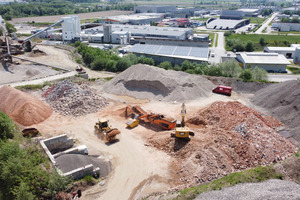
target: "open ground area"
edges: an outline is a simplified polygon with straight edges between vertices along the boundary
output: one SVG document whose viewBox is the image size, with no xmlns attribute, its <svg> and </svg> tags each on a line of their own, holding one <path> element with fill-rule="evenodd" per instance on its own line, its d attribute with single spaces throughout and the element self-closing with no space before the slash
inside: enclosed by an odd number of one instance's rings
<svg viewBox="0 0 300 200">
<path fill-rule="evenodd" d="M 84 144 L 88 149 L 89 155 L 109 161 L 111 165 L 111 171 L 107 169 L 103 175 L 101 183 L 84 189 L 83 194 L 83 199 L 141 199 L 150 195 L 163 193 L 169 191 L 176 191 L 189 187 L 209 182 L 235 172 L 252 168 L 257 166 L 274 164 L 286 159 L 295 153 L 299 144 L 299 126 L 298 119 L 299 81 L 293 81 L 273 84 L 269 83 L 245 82 L 237 79 L 207 77 L 162 69 L 147 65 L 139 64 L 131 67 L 119 74 L 101 72 L 87 71 L 88 74 L 97 79 L 93 82 L 78 77 L 74 77 L 67 81 L 57 81 L 40 89 L 32 90 L 24 90 L 27 94 L 16 92 L 5 86 L 0 88 L 1 100 L 0 109 L 5 111 L 23 128 L 37 128 L 40 132 L 43 139 L 64 134 L 74 138 L 77 144 Z M 167 119 L 171 118 L 180 121 L 181 116 L 182 102 L 186 107 L 186 124 L 194 132 L 189 141 L 171 137 L 175 130 L 164 130 L 146 121 L 131 129 L 126 127 L 127 118 L 125 113 L 127 106 L 139 106 L 148 113 L 159 113 Z M 65 68 L 69 70 L 74 70 L 77 64 L 73 61 L 68 51 L 48 46 L 38 45 L 39 55 L 26 54 L 20 57 L 51 65 Z M 19 61 L 19 65 L 15 63 L 3 69 L 1 76 L 5 77 L 7 73 L 20 78 L 12 79 L 1 79 L 3 85 L 8 84 L 12 81 L 17 82 L 36 77 L 29 75 L 31 71 L 44 76 L 55 75 L 60 72 L 44 66 L 31 65 L 28 69 L 29 62 Z M 103 140 L 103 135 L 95 131 L 94 124 L 101 119 L 108 119 L 110 124 L 121 132 L 113 144 Z M 233 87 L 233 92 L 231 97 L 212 93 L 212 89 L 219 83 Z M 280 94 L 287 99 L 284 103 L 274 96 L 276 90 L 283 91 L 282 87 L 286 89 L 285 93 Z M 57 160 L 63 164 L 65 170 L 71 167 L 62 158 Z M 265 104 L 265 93 L 269 96 L 269 102 Z M 111 81 L 103 78 L 115 76 Z M 92 161 L 102 166 L 101 162 Z"/>
</svg>

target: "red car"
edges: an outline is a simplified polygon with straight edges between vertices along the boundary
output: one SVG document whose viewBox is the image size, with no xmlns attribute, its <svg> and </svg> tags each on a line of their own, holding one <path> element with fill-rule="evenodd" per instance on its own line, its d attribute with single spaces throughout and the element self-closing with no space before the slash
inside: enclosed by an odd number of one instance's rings
<svg viewBox="0 0 300 200">
<path fill-rule="evenodd" d="M 224 86 L 220 85 L 218 86 L 212 90 L 213 93 L 217 93 L 222 94 L 229 96 L 231 96 L 232 87 Z"/>
</svg>

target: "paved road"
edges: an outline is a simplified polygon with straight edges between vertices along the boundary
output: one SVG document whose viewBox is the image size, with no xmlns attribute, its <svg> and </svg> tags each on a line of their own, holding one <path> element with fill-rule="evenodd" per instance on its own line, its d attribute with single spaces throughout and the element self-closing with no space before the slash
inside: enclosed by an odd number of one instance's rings
<svg viewBox="0 0 300 200">
<path fill-rule="evenodd" d="M 215 56 L 213 57 L 209 57 L 209 61 L 212 63 L 220 63 L 220 60 L 222 56 L 226 55 L 226 52 L 224 48 L 224 32 L 217 32 L 218 36 L 218 42 L 217 47 L 210 48 L 210 51 L 215 53 Z"/>
<path fill-rule="evenodd" d="M 8 84 L 0 85 L 0 87 L 4 86 L 5 85 L 9 85 L 13 87 L 19 86 L 30 85 L 35 85 L 42 84 L 48 81 L 52 81 L 61 79 L 71 77 L 76 75 L 77 73 L 76 71 L 73 71 L 69 72 L 57 75 L 44 78 L 35 80 L 19 82 Z"/>
<path fill-rule="evenodd" d="M 300 80 L 300 75 L 296 75 L 280 74 L 269 74 L 269 81 L 284 82 L 284 81 L 293 80 L 297 80 L 299 78 Z"/>
<path fill-rule="evenodd" d="M 262 34 L 262 32 L 274 18 L 277 16 L 278 12 L 274 12 L 276 13 L 273 13 L 271 17 L 270 17 L 266 20 L 264 21 L 262 25 L 255 33 L 258 34 Z"/>
</svg>

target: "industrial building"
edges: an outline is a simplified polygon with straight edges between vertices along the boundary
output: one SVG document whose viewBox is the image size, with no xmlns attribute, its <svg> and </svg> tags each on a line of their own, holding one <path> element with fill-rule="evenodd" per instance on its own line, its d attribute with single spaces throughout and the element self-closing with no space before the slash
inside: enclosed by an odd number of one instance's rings
<svg viewBox="0 0 300 200">
<path fill-rule="evenodd" d="M 135 54 L 139 56 L 145 55 L 144 56 L 152 58 L 155 62 L 156 64 L 160 64 L 161 62 L 168 61 L 172 63 L 172 65 L 178 64 L 180 65 L 183 61 L 188 60 L 192 62 L 202 63 L 203 62 L 208 62 L 208 59 L 209 51 L 208 47 L 195 47 L 179 46 L 157 45 L 136 44 L 130 49 L 127 51 Z"/>
<path fill-rule="evenodd" d="M 124 24 L 141 25 L 149 24 L 152 22 L 157 22 L 161 21 L 164 17 L 165 16 L 161 13 L 141 13 L 141 14 L 123 15 L 106 17 L 105 22 L 109 24 Z"/>
<path fill-rule="evenodd" d="M 274 72 L 285 73 L 286 71 L 286 66 L 291 63 L 284 57 L 286 56 L 276 53 L 256 53 L 251 52 L 253 53 L 238 53 L 237 52 L 236 57 L 237 60 L 244 69 L 247 65 L 251 65 L 251 67 L 258 67 L 263 69 L 269 72 Z"/>
<path fill-rule="evenodd" d="M 249 24 L 250 22 L 250 20 L 248 19 L 234 20 L 230 19 L 222 19 L 210 18 L 206 23 L 206 28 L 208 29 L 212 29 L 229 30 L 233 30 Z"/>
<path fill-rule="evenodd" d="M 134 8 L 134 12 L 137 13 L 172 13 L 176 11 L 176 6 L 159 5 L 138 5 L 140 6 L 135 6 Z"/>
<path fill-rule="evenodd" d="M 272 28 L 277 29 L 279 30 L 277 31 L 282 31 L 286 32 L 293 31 L 300 31 L 300 23 L 272 23 Z"/>
<path fill-rule="evenodd" d="M 264 52 L 272 53 L 276 53 L 284 55 L 287 58 L 294 58 L 294 54 L 295 54 L 296 47 L 292 47 L 293 46 L 289 47 L 264 47 Z"/>
<path fill-rule="evenodd" d="M 243 9 L 239 9 L 237 10 L 243 12 L 244 16 L 247 17 L 257 17 L 259 14 L 259 9 L 241 8 Z"/>
<path fill-rule="evenodd" d="M 209 18 L 211 19 L 207 20 L 206 25 L 207 29 L 212 29 L 229 30 L 233 30 L 249 24 L 251 20 L 247 19 L 243 19 L 244 15 L 245 14 L 241 11 L 235 10 L 222 10 L 220 18 Z"/>
<path fill-rule="evenodd" d="M 300 64 L 300 46 L 298 47 L 296 47 L 295 53 L 294 57 L 293 62 L 298 65 Z"/>
<path fill-rule="evenodd" d="M 63 22 L 62 23 L 62 37 L 64 41 L 81 40 L 80 36 L 81 32 L 80 20 L 78 16 L 68 16 L 66 17 L 62 17 Z"/>
</svg>

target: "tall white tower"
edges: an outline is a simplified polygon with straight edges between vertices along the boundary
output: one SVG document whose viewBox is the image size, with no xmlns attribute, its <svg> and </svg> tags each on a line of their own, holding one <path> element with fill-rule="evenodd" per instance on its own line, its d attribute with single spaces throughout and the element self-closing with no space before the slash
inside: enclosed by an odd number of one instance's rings
<svg viewBox="0 0 300 200">
<path fill-rule="evenodd" d="M 81 32 L 80 20 L 78 16 L 67 16 L 62 18 L 63 22 L 62 23 L 62 32 L 63 40 L 66 41 L 77 40 L 81 40 L 80 34 Z"/>
</svg>

